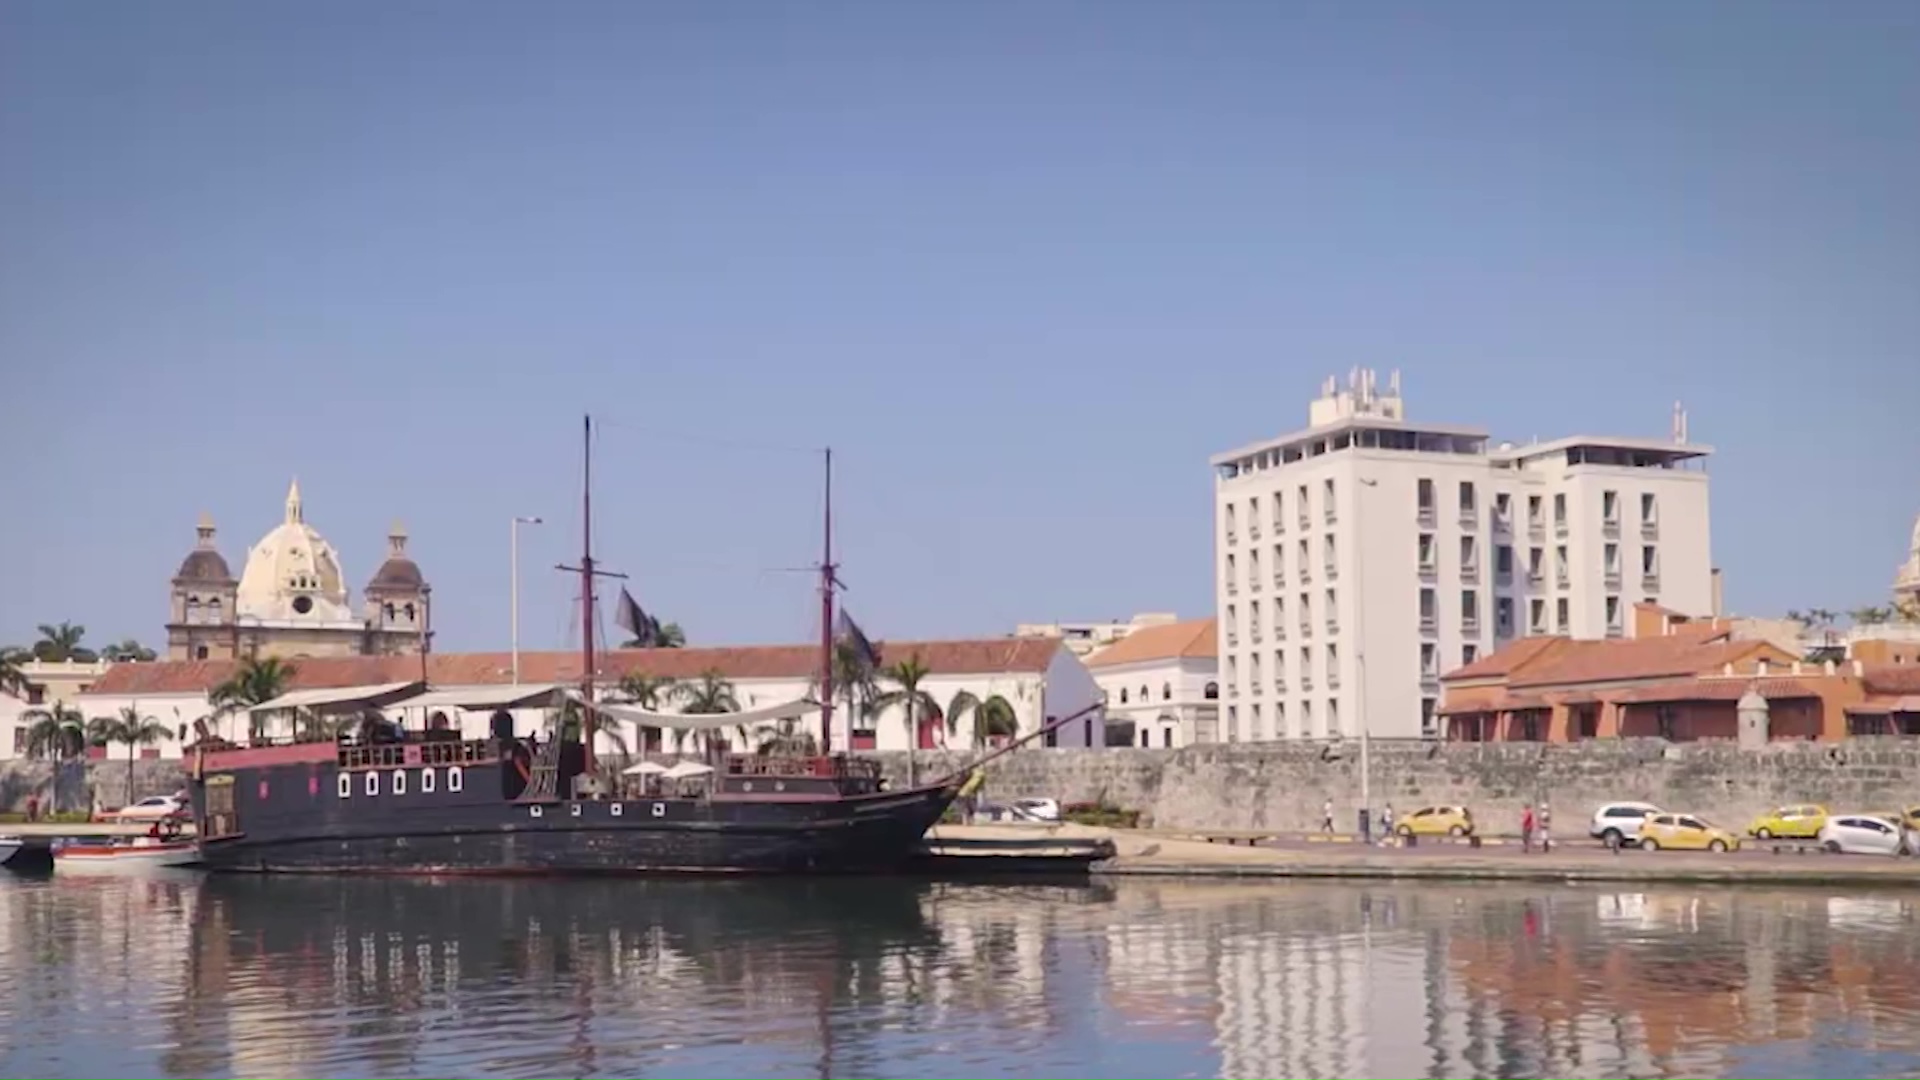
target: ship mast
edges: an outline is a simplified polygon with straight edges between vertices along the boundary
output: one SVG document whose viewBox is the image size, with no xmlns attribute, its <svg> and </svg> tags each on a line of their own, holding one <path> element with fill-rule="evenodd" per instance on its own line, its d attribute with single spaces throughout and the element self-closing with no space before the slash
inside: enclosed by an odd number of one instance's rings
<svg viewBox="0 0 1920 1080">
<path fill-rule="evenodd" d="M 595 665 L 595 577 L 626 579 L 628 575 L 595 569 L 592 553 L 591 478 L 592 424 L 590 415 L 585 415 L 583 421 L 582 553 L 579 567 L 560 565 L 560 570 L 579 574 L 581 579 L 582 661 L 581 685 L 582 705 L 582 732 L 586 775 L 593 775 L 596 770 L 594 751 L 595 718 L 594 697 Z"/>
<path fill-rule="evenodd" d="M 821 616 L 820 675 L 822 717 L 820 746 L 822 755 L 832 754 L 832 725 L 834 690 L 834 594 L 837 587 L 837 565 L 833 562 L 832 451 L 830 447 L 824 450 L 825 478 L 825 495 L 823 555 L 820 567 Z"/>
</svg>

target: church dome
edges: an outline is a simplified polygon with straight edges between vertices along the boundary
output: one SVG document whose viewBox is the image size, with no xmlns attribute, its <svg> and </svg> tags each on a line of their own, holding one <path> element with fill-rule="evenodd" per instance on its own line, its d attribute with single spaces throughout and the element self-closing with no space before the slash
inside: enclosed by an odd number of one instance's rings
<svg viewBox="0 0 1920 1080">
<path fill-rule="evenodd" d="M 266 620 L 311 622 L 352 620 L 345 579 L 337 552 L 319 532 L 305 522 L 297 480 L 290 487 L 283 521 L 250 549 L 236 595 L 236 608 L 241 616 Z"/>
<path fill-rule="evenodd" d="M 388 557 L 377 570 L 366 590 L 369 594 L 384 592 L 419 592 L 425 585 L 425 579 L 417 563 L 406 555 L 407 534 L 402 524 L 396 522 L 388 535 L 390 548 Z"/>
<path fill-rule="evenodd" d="M 234 581 L 229 565 L 214 545 L 215 526 L 210 516 L 203 513 L 197 525 L 198 539 L 197 546 L 182 562 L 175 576 L 175 581 L 182 584 L 229 585 Z"/>
</svg>

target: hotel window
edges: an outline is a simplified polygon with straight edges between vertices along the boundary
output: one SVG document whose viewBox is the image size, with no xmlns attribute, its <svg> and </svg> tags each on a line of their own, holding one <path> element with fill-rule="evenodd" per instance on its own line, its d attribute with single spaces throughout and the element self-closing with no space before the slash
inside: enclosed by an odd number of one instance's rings
<svg viewBox="0 0 1920 1080">
<path fill-rule="evenodd" d="M 1249 535 L 1256 539 L 1260 534 L 1259 502 L 1256 498 L 1248 500 L 1247 506 Z"/>
<path fill-rule="evenodd" d="M 1286 705 L 1284 701 L 1276 701 L 1274 711 L 1274 729 L 1276 738 L 1290 737 L 1292 733 L 1287 727 Z"/>
<path fill-rule="evenodd" d="M 1311 594 L 1303 592 L 1299 595 L 1298 616 L 1301 630 L 1303 634 L 1311 634 Z"/>
<path fill-rule="evenodd" d="M 1328 588 L 1325 592 L 1325 607 L 1324 611 L 1329 633 L 1337 632 L 1338 626 L 1338 607 L 1336 589 Z"/>
<path fill-rule="evenodd" d="M 1568 598 L 1562 597 L 1556 601 L 1556 620 L 1558 633 L 1567 633 L 1570 626 L 1570 602 Z"/>
<path fill-rule="evenodd" d="M 1474 663 L 1478 657 L 1478 646 L 1471 643 L 1462 645 L 1462 666 Z"/>
<path fill-rule="evenodd" d="M 1462 621 L 1465 626 L 1477 628 L 1479 617 L 1477 590 L 1469 589 L 1462 591 L 1460 599 L 1462 616 Z"/>
<path fill-rule="evenodd" d="M 1314 724 L 1312 704 L 1311 700 L 1303 700 L 1301 704 L 1301 727 L 1304 735 L 1311 736 Z"/>
<path fill-rule="evenodd" d="M 1228 544 L 1234 543 L 1236 536 L 1236 505 L 1230 502 L 1225 506 L 1225 531 Z"/>
<path fill-rule="evenodd" d="M 1475 484 L 1470 481 L 1462 481 L 1459 485 L 1459 511 L 1463 518 L 1473 517 L 1477 512 L 1477 493 Z"/>
<path fill-rule="evenodd" d="M 1324 537 L 1323 544 L 1323 568 L 1329 579 L 1337 577 L 1338 571 L 1336 541 L 1333 535 L 1329 534 Z"/>
<path fill-rule="evenodd" d="M 1249 602 L 1249 629 L 1252 640 L 1257 643 L 1260 639 L 1261 633 L 1261 605 L 1257 599 Z"/>
<path fill-rule="evenodd" d="M 1237 585 L 1238 578 L 1236 556 L 1231 553 L 1227 553 L 1225 563 L 1225 573 L 1227 584 L 1230 589 Z"/>
<path fill-rule="evenodd" d="M 1129 704 L 1129 690 L 1124 686 L 1119 689 L 1119 704 Z"/>
<path fill-rule="evenodd" d="M 1513 573 L 1514 553 L 1513 546 L 1506 544 L 1496 545 L 1496 562 L 1495 573 L 1499 582 L 1505 583 L 1510 581 Z"/>
<path fill-rule="evenodd" d="M 1326 522 L 1330 524 L 1336 521 L 1337 515 L 1335 492 L 1335 481 L 1330 478 L 1323 481 L 1323 516 Z"/>
<path fill-rule="evenodd" d="M 1418 538 L 1418 568 L 1421 573 L 1434 573 L 1437 568 L 1437 555 L 1434 535 L 1430 533 L 1419 533 Z"/>
<path fill-rule="evenodd" d="M 1230 687 L 1237 684 L 1238 680 L 1238 673 L 1237 654 L 1229 654 L 1227 657 L 1227 681 Z"/>
<path fill-rule="evenodd" d="M 1275 491 L 1271 497 L 1271 519 L 1275 533 L 1284 531 L 1283 501 L 1281 492 Z"/>
<path fill-rule="evenodd" d="M 1640 497 L 1640 514 L 1643 525 L 1650 525 L 1657 524 L 1658 518 L 1658 510 L 1656 496 L 1652 493 L 1642 493 Z"/>
<path fill-rule="evenodd" d="M 1249 726 L 1248 737 L 1250 741 L 1258 741 L 1262 739 L 1262 712 L 1260 703 L 1253 703 L 1250 707 Z"/>
<path fill-rule="evenodd" d="M 1260 653 L 1254 652 L 1249 657 L 1250 682 L 1255 692 L 1260 692 L 1263 687 Z"/>
<path fill-rule="evenodd" d="M 1437 593 L 1433 588 L 1423 587 L 1419 594 L 1419 615 L 1422 626 L 1426 628 L 1431 628 L 1437 620 Z"/>
<path fill-rule="evenodd" d="M 1273 583 L 1276 588 L 1284 587 L 1285 582 L 1284 563 L 1284 551 L 1282 545 L 1274 544 L 1271 553 Z"/>
<path fill-rule="evenodd" d="M 1544 527 L 1543 516 L 1543 501 L 1540 495 L 1530 495 L 1528 499 L 1528 524 L 1530 529 L 1540 529 Z"/>
<path fill-rule="evenodd" d="M 1472 536 L 1461 536 L 1459 543 L 1460 565 L 1461 572 L 1467 574 L 1477 573 L 1479 568 L 1478 551 L 1476 538 Z"/>
<path fill-rule="evenodd" d="M 1568 523 L 1567 502 L 1565 493 L 1555 493 L 1554 498 L 1554 516 L 1556 529 L 1565 529 Z"/>
<path fill-rule="evenodd" d="M 1437 699 L 1431 698 L 1423 698 L 1421 702 L 1421 728 L 1423 737 L 1432 738 L 1438 735 Z"/>
<path fill-rule="evenodd" d="M 1428 478 L 1419 478 L 1416 484 L 1418 514 L 1422 520 L 1431 520 L 1436 513 L 1434 481 Z"/>
<path fill-rule="evenodd" d="M 1298 541 L 1297 550 L 1296 572 L 1302 581 L 1310 581 L 1312 577 L 1309 564 L 1310 554 L 1309 541 L 1303 538 Z"/>
<path fill-rule="evenodd" d="M 1620 572 L 1620 556 L 1618 544 L 1609 542 L 1603 545 L 1603 561 L 1605 574 L 1610 577 L 1617 577 Z"/>
<path fill-rule="evenodd" d="M 1658 575 L 1658 567 L 1657 548 L 1652 545 L 1643 545 L 1641 549 L 1641 563 L 1643 575 L 1650 576 Z"/>
<path fill-rule="evenodd" d="M 1228 741 L 1235 741 L 1239 738 L 1237 706 L 1229 705 L 1227 711 L 1227 731 Z"/>
<path fill-rule="evenodd" d="M 1330 738 L 1340 733 L 1338 699 L 1329 698 L 1326 703 L 1326 733 Z"/>
<path fill-rule="evenodd" d="M 1564 545 L 1560 545 L 1555 548 L 1556 558 L 1556 579 L 1558 583 L 1564 585 L 1569 581 L 1569 570 L 1568 547 Z"/>
<path fill-rule="evenodd" d="M 1503 527 L 1511 525 L 1511 497 L 1509 493 L 1501 492 L 1495 494 L 1493 516 L 1496 526 Z"/>
<path fill-rule="evenodd" d="M 1171 700 L 1172 695 L 1170 682 L 1163 682 L 1162 693 L 1162 701 Z"/>
<path fill-rule="evenodd" d="M 1260 549 L 1256 547 L 1249 550 L 1248 569 L 1248 582 L 1250 590 L 1257 591 L 1262 589 L 1264 583 L 1260 563 Z"/>
<path fill-rule="evenodd" d="M 1499 596 L 1495 600 L 1496 606 L 1495 628 L 1497 637 L 1511 637 L 1514 633 L 1514 602 L 1511 597 Z"/>
<path fill-rule="evenodd" d="M 1529 633 L 1536 635 L 1548 633 L 1548 627 L 1546 619 L 1546 607 L 1544 599 L 1535 598 L 1529 601 Z"/>
<path fill-rule="evenodd" d="M 1529 579 L 1536 584 L 1543 580 L 1544 574 L 1544 548 L 1532 546 L 1529 550 Z"/>
<path fill-rule="evenodd" d="M 1439 675 L 1438 666 L 1438 646 L 1430 642 L 1423 642 L 1420 646 L 1420 668 L 1422 676 L 1435 676 Z"/>
<path fill-rule="evenodd" d="M 1607 596 L 1605 602 L 1606 624 L 1609 632 L 1619 632 L 1622 628 L 1622 607 L 1620 598 L 1616 596 Z"/>
<path fill-rule="evenodd" d="M 1299 523 L 1302 528 L 1310 526 L 1310 516 L 1308 490 L 1307 485 L 1298 485 L 1296 496 L 1296 513 L 1299 519 Z"/>
<path fill-rule="evenodd" d="M 1325 668 L 1330 686 L 1337 686 L 1340 678 L 1339 667 L 1339 655 L 1337 645 L 1330 643 L 1325 647 Z"/>
<path fill-rule="evenodd" d="M 1619 518 L 1619 502 L 1617 492 L 1609 490 L 1602 493 L 1602 522 L 1609 525 L 1617 525 Z"/>
<path fill-rule="evenodd" d="M 1297 673 L 1302 685 L 1302 689 L 1310 689 L 1312 685 L 1313 667 L 1311 648 L 1305 646 L 1301 646 L 1298 655 Z"/>
</svg>

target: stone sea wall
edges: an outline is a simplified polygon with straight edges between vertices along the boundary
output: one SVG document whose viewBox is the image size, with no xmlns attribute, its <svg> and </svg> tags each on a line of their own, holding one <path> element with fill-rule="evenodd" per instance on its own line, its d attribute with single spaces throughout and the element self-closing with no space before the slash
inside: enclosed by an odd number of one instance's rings
<svg viewBox="0 0 1920 1080">
<path fill-rule="evenodd" d="M 1458 804 L 1470 807 L 1484 832 L 1516 832 L 1523 805 L 1550 799 L 1557 831 L 1583 833 L 1596 804 L 1634 799 L 1699 814 L 1736 830 L 1772 806 L 1803 801 L 1824 803 L 1832 810 L 1886 811 L 1920 803 L 1920 741 L 1889 738 L 1827 743 L 1783 743 L 1745 752 L 1730 742 L 1668 744 L 1658 739 L 1593 741 L 1574 744 L 1476 744 L 1379 741 L 1371 746 L 1371 801 L 1376 809 L 1390 802 L 1399 815 L 1428 804 Z M 983 798 L 994 801 L 1043 796 L 1070 802 L 1102 800 L 1143 813 L 1143 823 L 1170 828 L 1317 830 L 1325 800 L 1332 799 L 1338 828 L 1353 829 L 1360 804 L 1360 745 L 1351 742 L 1337 745 L 1273 744 L 1214 745 L 1174 750 L 1123 748 L 1096 750 L 1023 749 L 989 764 Z M 917 771 L 923 781 L 959 765 L 964 755 L 951 752 L 917 753 Z M 906 781 L 907 753 L 880 754 L 893 784 Z"/>
<path fill-rule="evenodd" d="M 1659 740 L 1614 740 L 1564 744 L 1448 744 L 1378 741 L 1370 748 L 1372 801 L 1376 808 L 1389 801 L 1400 814 L 1428 804 L 1466 804 L 1489 832 L 1514 832 L 1522 805 L 1549 798 L 1560 830 L 1582 831 L 1595 804 L 1638 799 L 1697 813 L 1736 829 L 1771 806 L 1803 801 L 1824 803 L 1834 810 L 1890 810 L 1920 803 L 1920 741 L 1889 738 L 1827 743 L 1779 743 L 1762 750 L 1742 751 L 1729 742 L 1667 744 Z M 1104 800 L 1142 813 L 1154 825 L 1172 828 L 1317 829 L 1324 800 L 1332 799 L 1340 828 L 1352 828 L 1360 802 L 1359 745 L 1351 742 L 1338 745 L 1272 744 L 1213 745 L 1183 749 L 1019 750 L 989 765 L 984 798 L 1052 797 L 1067 802 Z M 55 764 L 18 761 L 0 762 L 0 810 L 22 810 L 29 793 L 69 810 L 126 803 L 127 764 L 117 760 Z M 186 785 L 180 760 L 136 761 L 133 790 L 135 797 L 172 792 Z M 960 765 L 965 755 L 950 751 L 915 754 L 919 777 L 930 778 Z M 906 781 L 907 753 L 878 754 L 895 785 Z"/>
<path fill-rule="evenodd" d="M 44 810 L 87 811 L 94 805 L 116 807 L 130 801 L 127 796 L 129 772 L 126 760 L 66 762 L 62 764 L 17 760 L 0 762 L 0 812 L 24 812 L 29 797 L 37 794 Z M 182 760 L 135 760 L 132 791 L 135 799 L 161 794 L 170 794 L 185 787 L 186 777 Z"/>
</svg>

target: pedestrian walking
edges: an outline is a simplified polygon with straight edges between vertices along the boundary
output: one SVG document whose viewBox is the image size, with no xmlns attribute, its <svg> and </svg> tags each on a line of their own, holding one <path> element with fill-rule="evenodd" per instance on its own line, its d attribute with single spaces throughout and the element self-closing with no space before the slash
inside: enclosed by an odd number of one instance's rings
<svg viewBox="0 0 1920 1080">
<path fill-rule="evenodd" d="M 1520 825 L 1523 848 L 1523 853 L 1531 853 L 1533 838 L 1536 821 L 1532 805 L 1528 804 L 1523 809 Z"/>
<path fill-rule="evenodd" d="M 1389 801 L 1383 808 L 1381 819 L 1383 842 L 1387 842 L 1393 835 L 1394 827 L 1394 811 Z"/>
<path fill-rule="evenodd" d="M 1328 834 L 1334 833 L 1334 823 L 1333 806 L 1331 799 L 1327 799 L 1324 804 L 1323 809 L 1323 831 Z"/>
<path fill-rule="evenodd" d="M 1537 825 L 1542 853 L 1549 853 L 1551 848 L 1550 825 L 1551 814 L 1550 807 L 1547 801 L 1543 799 L 1540 805 L 1537 821 Z"/>
</svg>

